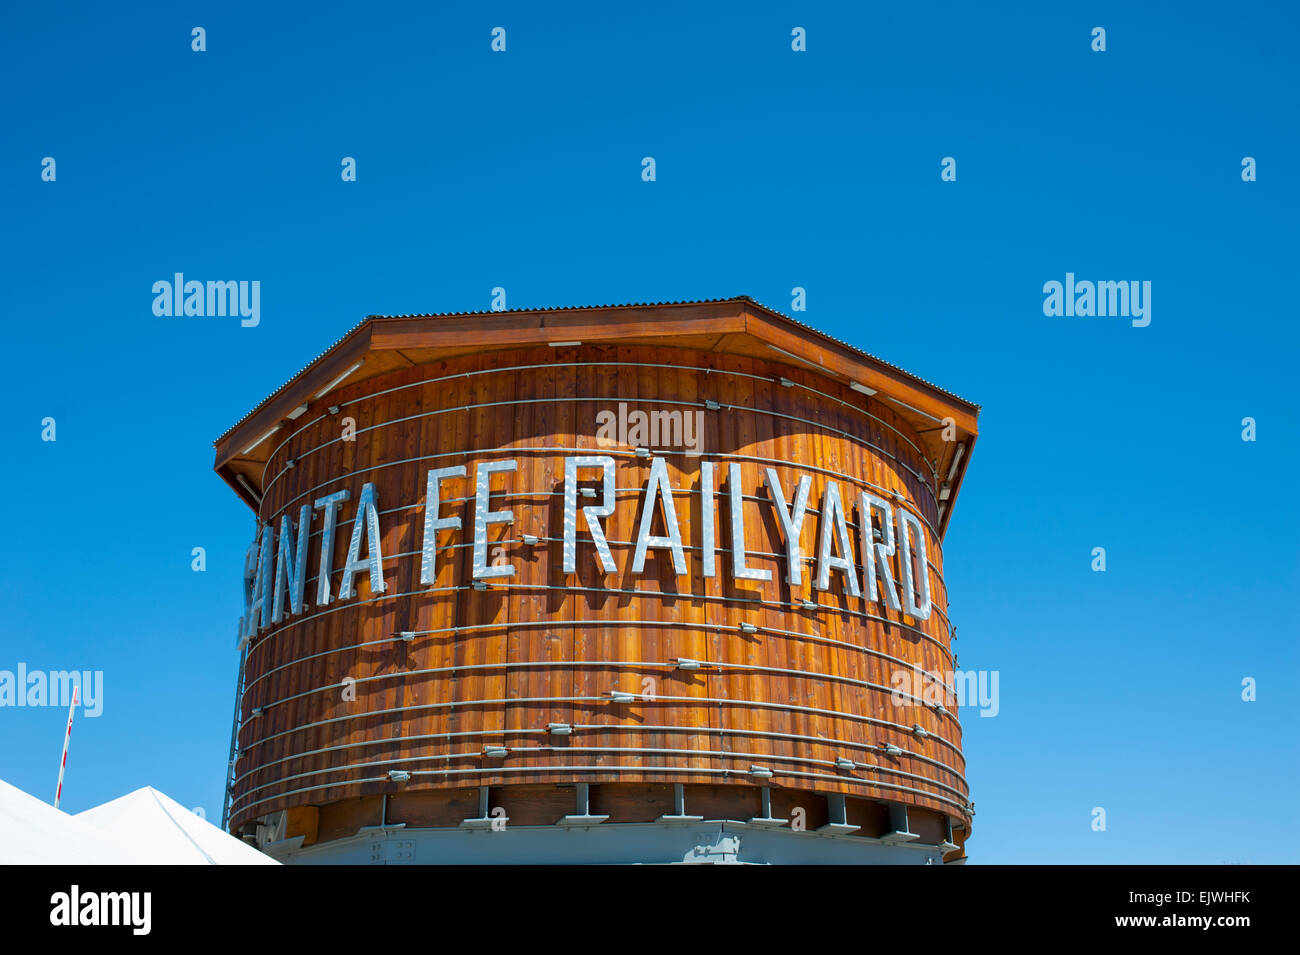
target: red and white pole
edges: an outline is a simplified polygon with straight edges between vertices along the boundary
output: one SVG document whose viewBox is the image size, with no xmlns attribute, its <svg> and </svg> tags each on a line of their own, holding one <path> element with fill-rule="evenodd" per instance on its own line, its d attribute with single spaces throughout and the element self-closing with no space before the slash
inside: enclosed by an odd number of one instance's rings
<svg viewBox="0 0 1300 955">
<path fill-rule="evenodd" d="M 75 708 L 78 702 L 79 687 L 74 685 L 63 749 L 54 806 L 57 810 L 59 805 L 66 766 L 67 757 Z"/>
</svg>

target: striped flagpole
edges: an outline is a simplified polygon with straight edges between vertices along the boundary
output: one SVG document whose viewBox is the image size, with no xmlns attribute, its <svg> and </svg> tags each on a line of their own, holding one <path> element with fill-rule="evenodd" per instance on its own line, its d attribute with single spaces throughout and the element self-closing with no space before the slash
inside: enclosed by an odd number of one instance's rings
<svg viewBox="0 0 1300 955">
<path fill-rule="evenodd" d="M 75 709 L 78 702 L 79 687 L 74 685 L 63 749 L 54 806 L 57 810 L 60 802 L 72 726 Z"/>
</svg>

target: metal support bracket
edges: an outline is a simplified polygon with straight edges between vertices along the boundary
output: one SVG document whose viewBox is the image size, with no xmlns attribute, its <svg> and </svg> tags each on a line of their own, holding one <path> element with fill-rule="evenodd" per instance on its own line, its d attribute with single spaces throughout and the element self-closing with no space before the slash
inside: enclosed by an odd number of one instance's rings
<svg viewBox="0 0 1300 955">
<path fill-rule="evenodd" d="M 828 823 L 820 827 L 815 831 L 831 834 L 846 834 L 858 831 L 862 827 L 847 823 L 846 798 L 844 794 L 832 793 L 825 795 L 828 811 Z"/>
<path fill-rule="evenodd" d="M 576 793 L 576 809 L 574 814 L 563 816 L 555 825 L 570 827 L 584 827 L 603 823 L 610 817 L 606 814 L 602 815 L 594 815 L 589 812 L 589 783 L 579 783 L 575 785 Z"/>
<path fill-rule="evenodd" d="M 670 815 L 661 815 L 655 821 L 659 823 L 681 823 L 702 821 L 703 817 L 695 815 L 687 815 L 685 810 L 684 791 L 684 783 L 674 783 L 674 812 Z"/>
</svg>

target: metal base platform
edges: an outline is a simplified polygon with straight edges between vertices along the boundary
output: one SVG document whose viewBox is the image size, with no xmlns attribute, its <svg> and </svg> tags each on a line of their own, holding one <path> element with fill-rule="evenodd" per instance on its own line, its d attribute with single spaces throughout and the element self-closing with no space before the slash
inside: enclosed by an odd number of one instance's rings
<svg viewBox="0 0 1300 955">
<path fill-rule="evenodd" d="M 725 820 L 611 824 L 591 824 L 579 825 L 492 828 L 384 829 L 359 833 L 352 837 L 301 848 L 298 838 L 266 846 L 266 852 L 285 864 L 769 864 L 942 865 L 942 847 L 911 842 L 901 844 L 823 831 L 801 831 Z"/>
</svg>

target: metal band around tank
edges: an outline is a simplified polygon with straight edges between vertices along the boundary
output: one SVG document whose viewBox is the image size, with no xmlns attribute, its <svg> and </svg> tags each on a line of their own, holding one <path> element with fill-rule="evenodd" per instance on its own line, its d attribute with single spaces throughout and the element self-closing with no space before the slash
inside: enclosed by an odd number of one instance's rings
<svg viewBox="0 0 1300 955">
<path fill-rule="evenodd" d="M 465 664 L 378 674 L 370 676 L 350 679 L 353 686 L 384 680 L 489 669 L 565 667 L 592 667 L 662 669 L 675 670 L 679 668 L 677 662 L 562 660 L 543 661 L 508 661 Z M 697 661 L 709 668 L 740 670 L 787 675 L 802 679 L 819 679 L 831 682 L 848 683 L 865 689 L 896 694 L 912 701 L 924 708 L 929 708 L 924 699 L 891 687 L 842 675 L 738 663 Z M 336 681 L 274 700 L 259 703 L 259 709 L 265 710 L 305 697 L 340 688 L 343 684 Z M 945 708 L 945 713 L 956 723 L 958 718 Z M 654 702 L 652 697 L 646 702 Z"/>
<path fill-rule="evenodd" d="M 649 591 L 586 587 L 570 585 L 560 586 L 520 583 L 496 585 L 495 590 L 531 590 L 634 595 L 680 599 L 727 601 L 788 608 L 799 606 L 776 601 L 729 597 L 722 595 L 683 593 L 677 594 Z M 430 588 L 402 593 L 382 594 L 365 599 L 338 605 L 285 623 L 275 630 L 262 634 L 255 643 L 250 643 L 250 659 L 252 653 L 288 629 L 330 613 L 367 605 L 376 601 L 397 599 L 404 597 L 456 592 L 474 589 L 471 584 L 437 588 Z M 951 660 L 952 654 L 938 638 L 914 626 L 864 612 L 840 608 L 836 612 L 872 619 L 916 633 L 936 646 Z M 717 625 L 729 629 L 737 629 L 730 625 Z"/>
<path fill-rule="evenodd" d="M 482 767 L 466 769 L 412 770 L 411 776 L 438 776 L 444 779 L 461 775 L 482 775 L 536 772 L 585 772 L 614 775 L 626 774 L 683 773 L 699 775 L 716 775 L 739 779 L 748 778 L 748 773 L 734 770 L 703 767 L 678 767 L 668 766 L 648 768 L 638 767 L 582 766 L 563 765 L 538 767 Z M 254 806 L 303 793 L 375 783 L 389 783 L 387 775 L 349 781 L 338 781 L 294 790 L 269 796 L 251 803 L 241 811 L 249 812 Z M 908 787 L 875 781 L 861 782 L 862 787 L 908 792 L 930 799 L 956 806 L 963 818 L 969 818 L 969 806 L 939 795 Z M 787 770 L 781 770 L 780 776 L 844 783 L 847 779 L 842 776 Z"/>
<path fill-rule="evenodd" d="M 479 410 L 485 408 L 556 403 L 552 397 L 489 402 L 449 407 L 379 422 L 354 430 L 350 439 L 340 436 L 299 452 L 293 460 L 295 465 L 307 456 L 345 440 L 355 440 L 356 436 L 391 426 L 438 415 Z M 935 492 L 925 480 L 924 476 L 890 453 L 854 435 L 811 420 L 778 412 L 741 406 L 722 404 L 721 409 L 767 415 L 800 422 L 832 433 L 858 446 L 891 458 L 900 466 L 912 474 L 929 493 L 937 508 L 939 503 Z M 646 404 L 675 405 L 705 409 L 704 403 L 660 399 L 618 398 L 619 402 Z M 263 489 L 264 497 L 282 476 L 292 469 L 286 466 L 276 473 Z M 614 400 L 610 398 L 574 397 L 565 400 L 592 402 Z M 721 457 L 718 453 L 699 452 L 696 456 Z M 667 454 L 676 449 L 655 449 L 657 453 Z"/>
<path fill-rule="evenodd" d="M 697 623 L 689 621 L 659 621 L 618 619 L 614 620 L 558 620 L 509 621 L 425 630 L 403 631 L 414 636 L 426 636 L 448 633 L 461 633 L 499 629 L 554 628 L 582 626 L 598 629 L 610 626 L 668 626 L 704 632 L 730 630 L 726 625 Z M 822 636 L 764 626 L 764 632 L 821 642 L 872 655 L 909 668 L 922 675 L 935 680 L 951 695 L 956 696 L 956 688 L 943 682 L 942 675 L 926 670 L 918 664 L 895 657 L 874 648 Z M 254 685 L 275 673 L 311 659 L 374 645 L 392 643 L 403 639 L 399 633 L 376 640 L 330 648 L 284 662 L 260 674 L 244 688 L 242 699 Z M 701 660 L 702 665 L 709 662 Z"/>
<path fill-rule="evenodd" d="M 880 749 L 876 744 L 732 727 L 716 727 L 626 724 L 571 724 L 574 731 L 590 731 L 602 733 L 653 733 L 717 734 L 759 737 L 874 751 Z M 235 781 L 240 782 L 256 773 L 285 762 L 356 748 L 422 740 L 446 740 L 469 737 L 550 736 L 547 728 L 514 728 L 501 730 L 477 730 L 422 734 L 394 737 L 390 739 L 370 739 L 289 754 L 259 765 L 239 775 Z M 957 768 L 928 756 L 904 749 L 899 757 L 927 763 L 956 778 L 969 788 L 968 782 Z M 560 751 L 569 747 L 547 747 L 548 751 Z"/>
<path fill-rule="evenodd" d="M 594 703 L 609 704 L 613 702 L 609 696 L 586 697 L 572 696 L 552 697 L 525 697 L 479 700 L 457 700 L 364 711 L 298 725 L 249 742 L 240 752 L 246 752 L 252 748 L 289 735 L 320 727 L 354 720 L 409 712 L 463 707 L 493 705 L 518 705 L 524 703 Z M 639 701 L 645 704 L 674 703 L 712 703 L 820 715 L 894 728 L 910 734 L 912 727 L 890 721 L 849 712 L 768 701 L 758 701 L 739 698 L 683 697 L 657 695 L 652 699 Z M 937 734 L 931 734 L 931 738 L 960 754 L 960 747 L 955 743 Z"/>
<path fill-rule="evenodd" d="M 614 362 L 556 362 L 483 369 L 426 379 L 377 391 L 341 403 L 336 407 L 343 408 L 404 390 L 456 379 L 542 369 L 589 367 L 627 367 L 701 371 L 708 375 L 723 375 L 779 384 L 782 379 L 736 371 L 692 365 L 675 365 L 663 363 Z M 929 466 L 937 479 L 938 470 L 919 447 L 900 430 L 877 416 L 844 400 L 798 382 L 792 382 L 792 386 L 835 402 L 850 410 L 873 420 L 892 431 L 908 443 Z M 317 424 L 329 418 L 328 414 L 318 416 L 289 435 L 272 450 L 263 468 L 262 481 L 265 482 L 267 469 L 277 453 L 295 437 Z M 586 400 L 626 400 L 612 397 Z M 898 460 L 894 455 L 882 450 L 885 454 Z"/>
<path fill-rule="evenodd" d="M 835 766 L 835 761 L 805 757 L 786 756 L 774 757 L 770 755 L 738 752 L 689 749 L 599 746 L 566 746 L 562 747 L 544 747 L 514 750 L 514 754 L 522 758 L 529 758 L 529 754 L 558 752 L 604 752 L 667 756 L 694 756 L 712 759 L 769 760 L 778 759 L 782 762 L 818 766 Z M 383 765 L 390 765 L 405 762 L 451 761 L 470 758 L 482 758 L 482 753 L 471 751 L 461 753 L 431 754 L 356 763 L 293 774 L 243 790 L 236 802 L 263 790 L 298 780 L 333 772 L 348 772 Z M 967 792 L 930 778 L 890 767 L 855 762 L 854 769 L 886 773 L 940 788 L 963 798 L 967 796 Z"/>
</svg>

